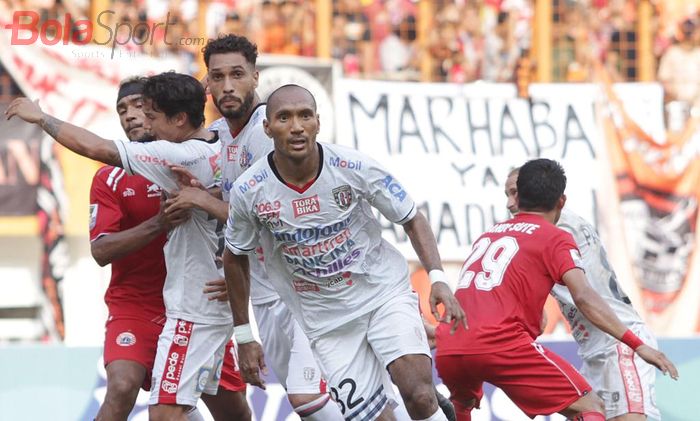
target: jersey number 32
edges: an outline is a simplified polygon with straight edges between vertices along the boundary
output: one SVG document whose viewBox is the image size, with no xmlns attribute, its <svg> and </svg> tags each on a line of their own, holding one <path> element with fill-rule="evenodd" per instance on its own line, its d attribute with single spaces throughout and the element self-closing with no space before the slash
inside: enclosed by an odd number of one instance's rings
<svg viewBox="0 0 700 421">
<path fill-rule="evenodd" d="M 480 290 L 489 291 L 502 283 L 505 272 L 513 257 L 515 256 L 519 249 L 516 239 L 512 237 L 504 236 L 492 242 L 488 237 L 482 237 L 474 246 L 470 255 L 463 265 L 459 278 L 458 289 L 463 288 L 468 288 L 473 281 L 476 288 Z M 481 259 L 481 264 L 482 270 L 477 272 L 469 270 L 472 265 Z"/>
</svg>

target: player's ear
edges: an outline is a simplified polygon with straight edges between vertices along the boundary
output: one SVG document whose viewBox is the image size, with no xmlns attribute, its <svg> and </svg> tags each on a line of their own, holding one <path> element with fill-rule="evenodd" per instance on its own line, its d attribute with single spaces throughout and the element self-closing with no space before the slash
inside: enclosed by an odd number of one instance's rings
<svg viewBox="0 0 700 421">
<path fill-rule="evenodd" d="M 253 74 L 253 75 L 255 82 L 255 88 L 259 87 L 258 86 L 259 80 L 259 71 L 257 70 L 255 70 Z"/>
<path fill-rule="evenodd" d="M 320 132 L 320 118 L 319 114 L 316 114 L 317 126 L 316 134 L 319 134 Z"/>
<path fill-rule="evenodd" d="M 263 126 L 265 134 L 270 138 L 272 138 L 270 131 L 268 119 L 264 119 L 263 122 Z"/>
<path fill-rule="evenodd" d="M 565 205 L 567 198 L 565 194 L 564 195 L 563 193 L 558 202 L 558 209 L 562 210 Z"/>
</svg>

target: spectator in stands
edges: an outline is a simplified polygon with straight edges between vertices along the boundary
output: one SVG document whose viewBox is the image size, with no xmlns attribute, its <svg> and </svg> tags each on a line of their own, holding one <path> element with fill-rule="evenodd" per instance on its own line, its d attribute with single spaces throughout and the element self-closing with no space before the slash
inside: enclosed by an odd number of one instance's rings
<svg viewBox="0 0 700 421">
<path fill-rule="evenodd" d="M 697 99 L 700 92 L 700 50 L 697 41 L 699 31 L 696 25 L 690 20 L 685 20 L 680 26 L 680 38 L 677 43 L 669 47 L 661 58 L 657 77 L 664 87 L 666 102 L 679 101 L 692 105 Z"/>
<path fill-rule="evenodd" d="M 515 67 L 520 55 L 520 50 L 514 38 L 511 24 L 510 13 L 500 11 L 495 28 L 486 34 L 484 53 L 484 63 L 482 71 L 482 76 L 484 80 L 495 82 L 508 82 L 513 80 Z"/>
</svg>

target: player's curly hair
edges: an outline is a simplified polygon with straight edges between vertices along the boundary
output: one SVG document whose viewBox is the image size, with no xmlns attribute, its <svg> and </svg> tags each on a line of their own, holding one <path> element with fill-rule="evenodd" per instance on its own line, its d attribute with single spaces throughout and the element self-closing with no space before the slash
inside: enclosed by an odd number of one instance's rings
<svg viewBox="0 0 700 421">
<path fill-rule="evenodd" d="M 203 50 L 204 60 L 208 69 L 211 56 L 215 54 L 240 53 L 254 68 L 258 55 L 257 46 L 245 37 L 233 34 L 221 35 L 216 39 L 209 40 Z"/>
<path fill-rule="evenodd" d="M 202 84 L 195 78 L 191 76 L 174 72 L 171 71 L 148 77 L 143 90 L 143 97 L 153 101 L 153 107 L 156 111 L 163 112 L 167 117 L 171 118 L 183 111 L 187 116 L 190 123 L 193 127 L 198 128 L 204 123 L 204 112 L 206 100 L 206 95 Z"/>
<path fill-rule="evenodd" d="M 545 159 L 537 159 L 526 162 L 520 169 L 517 181 L 518 198 L 519 202 L 518 206 L 521 211 L 542 211 L 546 212 L 554 209 L 558 201 L 564 193 L 567 184 L 567 180 L 563 167 L 556 161 Z"/>
</svg>

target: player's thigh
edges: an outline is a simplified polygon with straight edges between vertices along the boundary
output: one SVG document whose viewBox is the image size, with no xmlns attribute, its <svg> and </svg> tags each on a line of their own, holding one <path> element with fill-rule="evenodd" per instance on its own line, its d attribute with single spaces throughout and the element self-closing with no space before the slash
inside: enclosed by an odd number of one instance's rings
<svg viewBox="0 0 700 421">
<path fill-rule="evenodd" d="M 215 394 L 218 387 L 225 346 L 232 333 L 232 327 L 228 325 L 214 325 L 198 324 L 182 320 L 169 318 L 159 338 L 156 359 L 153 370 L 153 384 L 149 404 L 182 405 L 194 406 L 202 393 Z"/>
<path fill-rule="evenodd" d="M 287 381 L 287 394 L 319 394 L 326 393 L 326 383 L 320 368 L 314 355 L 309 341 L 302 329 L 296 321 L 291 315 L 288 319 L 291 342 Z"/>
<path fill-rule="evenodd" d="M 512 349 L 493 354 L 493 366 L 497 368 L 483 379 L 501 388 L 522 411 L 531 416 L 560 412 L 591 392 L 591 387 L 579 372 L 565 360 L 536 342 L 525 344 Z"/>
<path fill-rule="evenodd" d="M 246 384 L 243 380 L 236 359 L 236 355 L 233 342 L 229 340 L 226 344 L 224 353 L 223 362 L 219 383 L 219 390 L 223 389 L 232 392 L 246 392 Z"/>
<path fill-rule="evenodd" d="M 145 319 L 112 319 L 106 323 L 106 329 L 104 347 L 104 362 L 108 376 L 108 382 L 116 380 L 121 381 L 138 382 L 137 387 L 142 387 L 146 390 L 150 389 L 151 371 L 154 363 L 157 347 L 158 338 L 162 330 L 162 326 Z M 121 362 L 115 366 L 114 362 Z"/>
<path fill-rule="evenodd" d="M 450 392 L 450 399 L 454 404 L 456 412 L 464 417 L 470 412 L 472 408 L 479 408 L 480 402 L 483 395 L 483 380 L 481 372 L 489 369 L 489 363 L 488 356 L 476 355 L 444 355 L 436 357 L 435 364 L 438 374 Z"/>
<path fill-rule="evenodd" d="M 603 378 L 597 391 L 604 401 L 606 410 L 606 418 L 610 419 L 627 414 L 644 414 L 654 419 L 660 418 L 660 413 L 656 405 L 655 390 L 656 368 L 645 362 L 624 344 L 618 343 L 610 352 L 606 354 L 602 363 L 602 372 L 595 377 Z"/>
<path fill-rule="evenodd" d="M 281 300 L 277 300 L 262 304 L 254 304 L 253 309 L 265 357 L 265 362 L 272 370 L 280 383 L 283 387 L 287 388 L 287 380 L 290 363 L 290 357 L 292 344 L 290 333 L 288 327 L 287 314 L 288 310 Z"/>
<path fill-rule="evenodd" d="M 384 367 L 371 348 L 366 338 L 369 316 L 365 315 L 345 324 L 325 334 L 311 340 L 311 347 L 322 370 L 327 379 L 331 396 L 338 404 L 346 420 L 375 420 L 389 403 L 389 396 L 384 384 L 384 380 L 387 376 Z"/>
<path fill-rule="evenodd" d="M 368 341 L 382 363 L 386 368 L 394 361 L 404 356 L 415 355 L 415 361 L 423 361 L 414 368 L 415 373 L 411 373 L 401 370 L 404 374 L 425 375 L 430 376 L 431 370 L 430 364 L 426 364 L 422 356 L 426 357 L 428 362 L 432 359 L 426 334 L 419 311 L 418 294 L 408 291 L 398 295 L 370 313 L 370 319 L 367 334 Z"/>
</svg>

